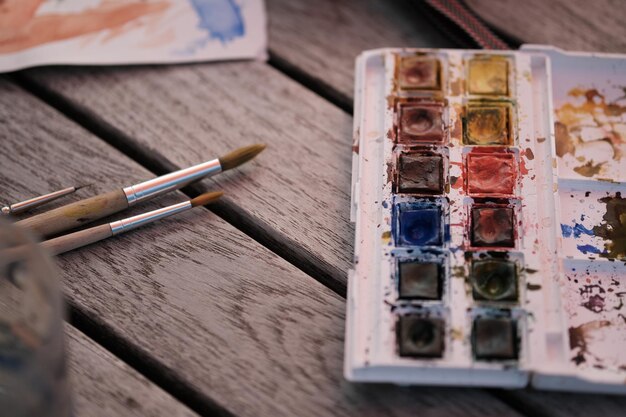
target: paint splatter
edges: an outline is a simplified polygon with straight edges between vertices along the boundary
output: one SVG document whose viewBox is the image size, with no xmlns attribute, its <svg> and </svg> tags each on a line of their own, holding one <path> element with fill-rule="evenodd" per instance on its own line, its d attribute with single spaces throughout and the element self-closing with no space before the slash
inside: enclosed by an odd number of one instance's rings
<svg viewBox="0 0 626 417">
<path fill-rule="evenodd" d="M 460 78 L 457 78 L 450 83 L 450 87 L 452 95 L 461 95 L 464 89 L 465 80 Z"/>
<path fill-rule="evenodd" d="M 391 94 L 386 97 L 387 107 L 388 110 L 391 110 L 395 108 L 396 100 L 396 99 L 395 95 Z"/>
<path fill-rule="evenodd" d="M 563 237 L 569 238 L 573 235 L 576 239 L 583 235 L 591 236 L 595 236 L 595 232 L 592 230 L 587 228 L 580 224 L 575 223 L 573 227 L 565 224 L 561 224 L 561 229 Z"/>
<path fill-rule="evenodd" d="M 603 216 L 603 224 L 593 227 L 593 232 L 606 240 L 605 245 L 605 251 L 602 256 L 615 259 L 626 259 L 626 198 L 621 198 L 621 193 L 617 192 L 614 197 L 605 197 L 598 200 L 606 205 L 606 212 Z"/>
<path fill-rule="evenodd" d="M 525 155 L 528 160 L 533 160 L 535 156 L 531 148 L 527 148 L 525 151 Z"/>
<path fill-rule="evenodd" d="M 584 300 L 581 305 L 591 311 L 595 313 L 599 313 L 604 311 L 605 305 L 605 296 L 606 290 L 599 285 L 585 285 L 579 289 L 580 294 L 583 300 Z"/>
<path fill-rule="evenodd" d="M 575 352 L 575 356 L 571 359 L 577 366 L 587 361 L 586 355 L 589 354 L 588 346 L 589 340 L 591 337 L 591 333 L 611 325 L 611 322 L 606 320 L 595 320 L 576 327 L 570 327 L 569 332 L 570 346 L 571 350 Z"/>
<path fill-rule="evenodd" d="M 556 152 L 557 156 L 562 157 L 566 154 L 570 154 L 574 155 L 575 151 L 575 143 L 573 138 L 569 135 L 568 128 L 566 125 L 560 122 L 555 122 L 555 140 Z"/>
<path fill-rule="evenodd" d="M 520 173 L 522 176 L 529 174 L 529 170 L 526 166 L 526 162 L 525 159 L 520 159 L 519 163 L 519 167 Z"/>
<path fill-rule="evenodd" d="M 390 163 L 387 164 L 387 171 L 386 169 L 387 177 L 387 182 L 392 182 L 396 176 L 396 172 L 397 172 L 395 164 L 390 162 Z"/>
<path fill-rule="evenodd" d="M 459 189 L 462 187 L 463 183 L 462 178 L 457 176 L 450 176 L 450 184 L 453 189 Z"/>
<path fill-rule="evenodd" d="M 589 160 L 583 165 L 576 167 L 574 167 L 574 171 L 583 176 L 588 177 L 592 177 L 600 173 L 602 166 L 607 162 L 603 162 L 596 164 L 594 164 L 593 160 Z"/>
<path fill-rule="evenodd" d="M 577 249 L 584 254 L 602 254 L 602 251 L 598 248 L 592 245 L 587 244 L 585 245 L 577 245 Z"/>
</svg>

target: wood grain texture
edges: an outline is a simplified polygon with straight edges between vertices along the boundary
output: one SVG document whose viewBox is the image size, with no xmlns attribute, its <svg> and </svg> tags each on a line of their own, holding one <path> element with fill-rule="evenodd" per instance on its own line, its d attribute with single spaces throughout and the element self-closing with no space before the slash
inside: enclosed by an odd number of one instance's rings
<svg viewBox="0 0 626 417">
<path fill-rule="evenodd" d="M 267 0 L 269 20 L 269 43 L 271 52 L 321 82 L 328 85 L 348 97 L 352 97 L 354 84 L 353 77 L 354 61 L 357 55 L 364 50 L 385 47 L 455 47 L 449 39 L 407 1 L 387 1 L 369 0 L 351 1 L 321 0 L 315 1 Z"/>
<path fill-rule="evenodd" d="M 626 3 L 622 0 L 597 0 L 593 1 L 581 0 L 528 0 L 524 1 L 512 0 L 493 1 L 489 0 L 466 0 L 467 5 L 489 24 L 510 35 L 526 43 L 536 43 L 551 44 L 568 50 L 616 52 L 616 53 L 626 53 Z"/>
<path fill-rule="evenodd" d="M 69 351 L 69 362 L 73 405 L 76 417 L 193 417 L 197 415 L 168 394 L 156 386 L 91 340 L 71 325 L 66 325 L 66 340 Z"/>
<path fill-rule="evenodd" d="M 320 284 L 204 209 L 197 209 L 167 220 L 58 257 L 67 297 L 91 318 L 121 339 L 141 355 L 148 356 L 162 366 L 163 372 L 215 401 L 218 405 L 238 416 L 380 416 L 412 416 L 418 409 L 423 416 L 519 416 L 516 412 L 484 391 L 467 389 L 401 388 L 347 383 L 342 376 L 345 302 Z M 149 177 L 148 172 L 22 91 L 0 81 L 0 138 L 7 146 L 0 148 L 0 197 L 12 199 L 45 191 L 49 177 L 67 183 L 76 178 L 95 183 L 95 193 L 123 181 Z M 176 193 L 135 208 L 143 210 L 177 201 L 181 196 Z M 259 172 L 258 163 L 254 161 L 247 166 L 251 177 Z M 48 164 L 37 164 L 44 157 Z M 17 191 L 13 184 L 22 184 Z"/>
<path fill-rule="evenodd" d="M 159 151 L 178 167 L 198 162 L 215 146 L 218 151 L 228 150 L 223 143 L 238 147 L 259 140 L 268 142 L 270 147 L 255 161 L 262 169 L 251 174 L 246 166 L 234 177 L 221 177 L 215 180 L 236 190 L 230 201 L 245 211 L 267 230 L 275 230 L 308 250 L 319 262 L 334 266 L 336 270 L 346 271 L 352 249 L 352 237 L 348 222 L 350 119 L 314 95 L 269 68 L 257 63 L 236 63 L 157 68 L 142 68 L 38 70 L 30 72 L 30 76 L 89 110 L 94 116 L 120 129 L 149 152 Z M 288 22 L 280 23 L 280 19 L 294 19 L 291 15 L 275 10 L 278 1 L 269 1 L 272 52 L 281 53 L 274 39 L 278 36 L 299 37 L 318 31 L 315 20 L 320 11 L 315 2 L 286 3 L 284 8 L 296 7 L 301 18 L 298 23 Z M 623 399 L 584 395 L 584 403 L 577 406 L 580 396 L 576 394 L 558 394 L 559 400 L 571 403 L 572 416 L 588 416 L 583 413 L 576 414 L 575 410 L 602 409 L 606 415 L 621 415 L 626 404 Z M 331 83 L 338 90 L 351 93 L 353 60 L 362 47 L 355 45 L 353 54 L 329 53 L 324 64 L 332 68 L 326 72 L 340 71 L 350 76 L 336 77 Z M 332 36 L 327 36 L 323 43 L 309 47 L 304 37 L 300 46 L 288 50 L 293 64 L 316 75 L 310 64 L 317 59 L 309 49 L 334 48 Z M 562 415 L 559 402 L 542 401 L 543 396 L 552 394 L 523 392 L 519 397 L 521 402 L 534 395 L 546 415 Z M 384 39 L 396 36 L 394 25 L 385 24 L 358 35 L 367 37 L 372 32 L 379 33 L 381 42 L 367 47 L 401 45 Z M 287 332 L 275 328 L 270 331 L 282 334 L 286 343 L 302 337 L 302 321 L 298 330 L 296 325 Z M 386 390 L 395 392 L 394 388 L 366 387 L 372 394 L 387 395 Z M 277 31 L 277 25 L 300 27 L 298 31 Z M 360 8 L 353 2 L 343 1 L 337 7 Z M 397 412 L 396 406 L 380 399 L 390 413 Z M 338 355 L 329 361 L 338 369 L 342 365 Z M 432 406 L 431 413 L 451 413 Z M 338 370 L 332 387 L 342 381 Z M 411 388 L 409 392 L 424 392 L 424 388 Z M 341 334 L 335 333 L 336 343 L 340 345 Z M 341 43 L 351 43 L 348 35 Z M 324 404 L 338 400 L 324 399 Z M 351 390 L 356 387 L 342 382 Z M 397 407 L 406 408 L 401 402 Z"/>
<path fill-rule="evenodd" d="M 42 237 L 46 237 L 77 228 L 113 214 L 128 208 L 128 202 L 126 196 L 121 188 L 66 204 L 62 206 L 51 209 L 16 222 L 19 226 L 31 231 Z"/>
<path fill-rule="evenodd" d="M 222 200 L 233 204 L 242 217 L 250 218 L 265 234 L 277 235 L 282 241 L 288 241 L 290 250 L 303 250 L 307 258 L 345 285 L 353 251 L 353 228 L 349 221 L 351 142 L 352 121 L 350 117 L 315 94 L 263 63 L 241 62 L 153 68 L 39 69 L 28 72 L 29 77 L 72 100 L 103 121 L 121 131 L 148 152 L 157 153 L 177 168 L 189 166 L 238 147 L 260 142 L 269 145 L 252 163 L 203 181 L 205 191 L 220 189 L 229 190 Z"/>
<path fill-rule="evenodd" d="M 104 224 L 61 236 L 47 240 L 41 243 L 41 246 L 47 249 L 50 254 L 55 255 L 61 254 L 72 250 L 78 248 L 94 243 L 112 236 L 111 226 L 108 224 Z"/>
</svg>

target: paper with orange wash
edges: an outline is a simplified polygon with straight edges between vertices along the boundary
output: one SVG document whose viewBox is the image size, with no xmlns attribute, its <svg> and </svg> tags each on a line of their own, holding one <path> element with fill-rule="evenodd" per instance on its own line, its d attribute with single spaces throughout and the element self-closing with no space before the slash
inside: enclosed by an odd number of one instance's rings
<svg viewBox="0 0 626 417">
<path fill-rule="evenodd" d="M 0 2 L 0 71 L 10 71 L 32 66 L 52 64 L 118 64 L 167 63 L 250 58 L 265 59 L 267 42 L 265 14 L 263 0 L 5 0 Z"/>
</svg>

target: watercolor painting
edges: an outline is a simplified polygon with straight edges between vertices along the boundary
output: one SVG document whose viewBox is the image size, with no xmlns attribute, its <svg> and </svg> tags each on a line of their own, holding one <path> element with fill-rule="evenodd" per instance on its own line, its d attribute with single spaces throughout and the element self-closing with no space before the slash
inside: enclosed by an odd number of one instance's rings
<svg viewBox="0 0 626 417">
<path fill-rule="evenodd" d="M 0 71 L 9 71 L 30 66 L 49 64 L 106 64 L 180 62 L 223 59 L 266 58 L 266 35 L 264 6 L 262 0 L 2 0 L 0 4 Z"/>
</svg>

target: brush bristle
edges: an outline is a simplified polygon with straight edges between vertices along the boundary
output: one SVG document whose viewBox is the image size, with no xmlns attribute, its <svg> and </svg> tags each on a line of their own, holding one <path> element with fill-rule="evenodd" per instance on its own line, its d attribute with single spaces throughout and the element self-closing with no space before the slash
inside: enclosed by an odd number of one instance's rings
<svg viewBox="0 0 626 417">
<path fill-rule="evenodd" d="M 223 171 L 229 170 L 235 168 L 252 159 L 256 156 L 266 148 L 266 144 L 256 144 L 244 147 L 243 147 L 231 152 L 226 155 L 219 158 L 220 164 Z"/>
<path fill-rule="evenodd" d="M 77 191 L 81 189 L 93 186 L 93 184 L 91 183 L 89 184 L 85 184 L 73 187 L 75 188 L 75 191 Z"/>
<path fill-rule="evenodd" d="M 199 196 L 191 200 L 191 203 L 192 207 L 203 206 L 208 204 L 220 198 L 224 193 L 222 191 L 219 191 L 215 192 L 211 192 L 202 194 Z"/>
</svg>

